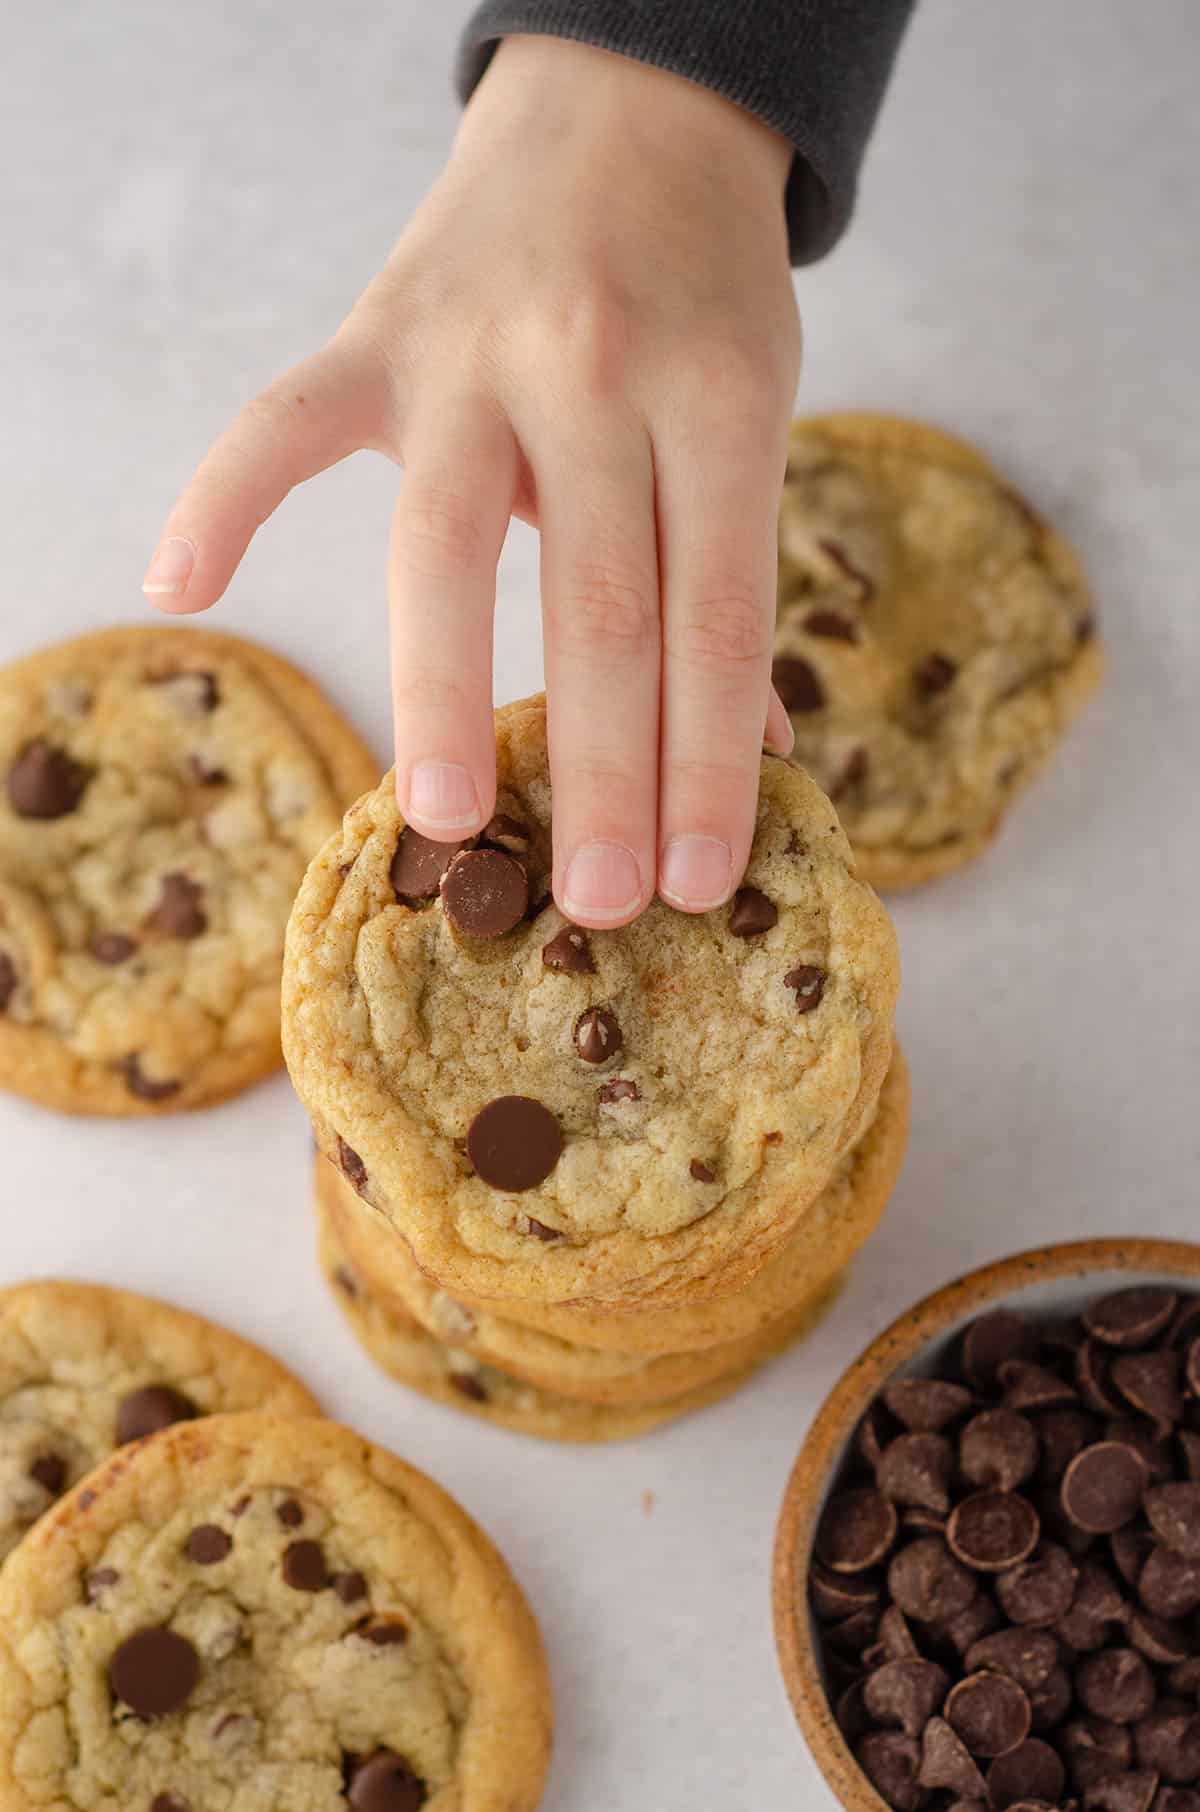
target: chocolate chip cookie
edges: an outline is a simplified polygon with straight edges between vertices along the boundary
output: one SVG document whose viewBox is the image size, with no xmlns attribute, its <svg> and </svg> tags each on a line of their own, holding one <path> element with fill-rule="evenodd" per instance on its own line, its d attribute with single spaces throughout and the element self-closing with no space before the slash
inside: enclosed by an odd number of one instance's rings
<svg viewBox="0 0 1200 1812">
<path fill-rule="evenodd" d="M 655 903 L 630 927 L 584 934 L 550 903 L 550 795 L 543 701 L 536 698 L 497 713 L 498 814 L 474 848 L 427 844 L 400 820 L 391 777 L 356 805 L 310 868 L 291 919 L 285 965 L 284 1034 L 289 1070 L 323 1147 L 358 1190 L 407 1238 L 421 1267 L 449 1289 L 500 1299 L 676 1302 L 732 1286 L 735 1268 L 748 1279 L 796 1228 L 874 1106 L 890 1057 L 898 972 L 893 928 L 874 894 L 855 877 L 849 845 L 824 796 L 800 770 L 777 758 L 764 759 L 756 832 L 744 888 L 730 907 L 694 918 Z"/>
<path fill-rule="evenodd" d="M 501 1557 L 467 1515 L 429 1479 L 351 1431 L 317 1420 L 245 1414 L 182 1424 L 110 1462 L 46 1518 L 0 1573 L 0 1799 L 8 1812 L 54 1807 L 86 1812 L 354 1812 L 533 1812 L 540 1797 L 550 1745 L 550 1690 L 536 1625 Z"/>
<path fill-rule="evenodd" d="M 621 1314 L 569 1305 L 505 1302 L 500 1316 L 494 1302 L 455 1296 L 421 1274 L 404 1240 L 358 1196 L 348 1181 L 322 1157 L 316 1161 L 316 1192 L 352 1261 L 370 1277 L 372 1290 L 383 1305 L 402 1306 L 433 1335 L 536 1383 L 552 1381 L 555 1389 L 609 1393 L 613 1390 L 644 1389 L 647 1379 L 662 1376 L 645 1362 L 666 1358 L 680 1369 L 702 1354 L 721 1371 L 720 1354 L 760 1335 L 840 1275 L 878 1223 L 894 1188 L 907 1140 L 910 1083 L 898 1045 L 871 1122 L 795 1232 L 775 1256 L 743 1288 L 693 1304 Z"/>
<path fill-rule="evenodd" d="M 107 630 L 36 653 L 0 672 L 0 1085 L 60 1111 L 140 1116 L 205 1105 L 241 1090 L 279 1065 L 279 970 L 286 919 L 307 860 L 336 827 L 347 803 L 378 777 L 378 764 L 313 683 L 280 657 L 240 639 L 173 626 Z"/>
<path fill-rule="evenodd" d="M 366 1206 L 333 1165 L 321 1155 L 315 1162 L 314 1188 L 319 1214 L 346 1263 L 346 1273 L 385 1315 L 415 1324 L 442 1346 L 452 1350 L 469 1365 L 493 1367 L 511 1379 L 555 1396 L 610 1408 L 657 1404 L 757 1363 L 765 1337 L 775 1332 L 774 1325 L 699 1349 L 653 1356 L 571 1342 L 527 1327 L 482 1308 L 468 1309 L 420 1273 L 395 1232 Z M 807 1281 L 775 1320 L 805 1324 L 817 1297 L 828 1291 L 829 1278 Z"/>
<path fill-rule="evenodd" d="M 656 1401 L 597 1402 L 532 1383 L 480 1358 L 460 1335 L 432 1333 L 396 1300 L 383 1301 L 376 1297 L 371 1279 L 360 1270 L 339 1237 L 331 1215 L 318 1204 L 319 1258 L 324 1274 L 355 1337 L 381 1369 L 405 1385 L 434 1400 L 515 1432 L 565 1442 L 602 1442 L 634 1438 L 733 1395 L 765 1364 L 807 1333 L 833 1303 L 841 1284 L 837 1279 L 827 1283 L 753 1339 L 738 1343 L 738 1360 L 734 1367 Z"/>
<path fill-rule="evenodd" d="M 308 1391 L 275 1359 L 229 1331 L 165 1304 L 116 1289 L 46 1280 L 0 1290 L 0 1562 L 48 1509 L 116 1448 L 179 1422 L 222 1412 L 264 1409 L 295 1416 L 315 1412 L 317 1406 Z"/>
<path fill-rule="evenodd" d="M 845 414 L 800 421 L 793 428 L 779 530 L 779 598 L 774 679 L 796 729 L 796 756 L 835 801 L 866 878 L 882 889 L 912 887 L 964 865 L 988 845 L 1014 798 L 1049 760 L 1061 736 L 1100 680 L 1102 662 L 1087 584 L 1074 553 L 970 446 L 923 424 L 881 416 Z"/>
</svg>

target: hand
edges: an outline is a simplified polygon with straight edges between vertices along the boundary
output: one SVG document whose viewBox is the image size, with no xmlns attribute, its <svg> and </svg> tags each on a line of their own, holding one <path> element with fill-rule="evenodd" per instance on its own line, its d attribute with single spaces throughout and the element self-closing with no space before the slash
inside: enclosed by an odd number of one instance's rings
<svg viewBox="0 0 1200 1812">
<path fill-rule="evenodd" d="M 548 37 L 506 39 L 467 109 L 450 161 L 389 259 L 331 342 L 255 398 L 211 450 L 173 510 L 144 586 L 165 611 L 203 611 L 223 595 L 254 532 L 295 485 L 364 446 L 387 452 L 405 468 L 391 537 L 390 584 L 397 791 L 402 814 L 429 838 L 455 840 L 481 830 L 493 812 L 495 782 L 491 695 L 495 569 L 511 513 L 539 527 L 555 846 L 554 895 L 565 914 L 583 926 L 615 926 L 636 917 L 657 891 L 679 909 L 701 912 L 728 900 L 743 874 L 754 826 L 761 742 L 788 752 L 791 726 L 770 685 L 777 510 L 799 360 L 799 326 L 789 271 L 782 197 L 791 150 L 772 130 L 698 85 L 616 55 Z"/>
</svg>

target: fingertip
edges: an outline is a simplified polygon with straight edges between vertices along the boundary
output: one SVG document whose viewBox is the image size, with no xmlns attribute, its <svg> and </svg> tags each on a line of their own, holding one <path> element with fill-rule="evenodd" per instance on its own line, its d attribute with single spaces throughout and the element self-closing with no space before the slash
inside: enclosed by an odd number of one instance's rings
<svg viewBox="0 0 1200 1812">
<path fill-rule="evenodd" d="M 197 563 L 197 547 L 191 539 L 178 535 L 167 535 L 159 543 L 143 576 L 142 591 L 155 608 L 170 614 L 184 613 L 197 607 L 187 596 Z"/>
<path fill-rule="evenodd" d="M 730 843 L 720 837 L 702 833 L 686 832 L 671 837 L 664 846 L 659 863 L 658 892 L 666 903 L 683 912 L 699 914 L 719 908 L 732 897 L 736 883 L 734 853 Z"/>
<path fill-rule="evenodd" d="M 404 819 L 423 835 L 434 841 L 450 841 L 479 834 L 494 813 L 495 777 L 486 782 L 461 763 L 424 757 L 405 768 L 398 764 L 396 782 L 397 800 Z"/>
<path fill-rule="evenodd" d="M 770 690 L 764 738 L 764 745 L 769 752 L 785 757 L 791 754 L 795 744 L 795 731 L 790 717 L 773 686 Z"/>
<path fill-rule="evenodd" d="M 647 883 L 646 866 L 629 846 L 614 839 L 598 838 L 580 845 L 572 853 L 555 885 L 555 901 L 568 920 L 591 930 L 616 929 L 635 920 L 652 899 L 653 890 Z"/>
</svg>

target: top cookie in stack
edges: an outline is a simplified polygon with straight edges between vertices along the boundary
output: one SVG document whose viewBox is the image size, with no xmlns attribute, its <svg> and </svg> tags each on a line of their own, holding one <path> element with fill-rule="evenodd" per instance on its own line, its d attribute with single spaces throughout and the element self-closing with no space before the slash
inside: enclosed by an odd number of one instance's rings
<svg viewBox="0 0 1200 1812">
<path fill-rule="evenodd" d="M 284 1053 L 323 1150 L 443 1287 L 483 1300 L 594 1304 L 632 1314 L 730 1293 L 748 1280 L 792 1237 L 871 1117 L 890 1061 L 898 969 L 893 929 L 874 893 L 856 878 L 850 847 L 825 796 L 800 770 L 777 758 L 764 759 L 756 833 L 744 886 L 731 906 L 698 918 L 655 904 L 631 926 L 586 933 L 568 924 L 550 900 L 551 803 L 542 699 L 516 703 L 497 714 L 497 816 L 470 848 L 429 844 L 403 823 L 390 776 L 358 803 L 309 869 L 290 924 L 284 979 Z"/>
</svg>

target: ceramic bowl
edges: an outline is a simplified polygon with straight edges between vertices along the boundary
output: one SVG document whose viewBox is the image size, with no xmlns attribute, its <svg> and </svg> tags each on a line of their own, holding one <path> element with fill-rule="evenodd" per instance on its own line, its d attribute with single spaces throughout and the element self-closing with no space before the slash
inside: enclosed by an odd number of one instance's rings
<svg viewBox="0 0 1200 1812">
<path fill-rule="evenodd" d="M 790 1475 L 777 1528 L 773 1570 L 773 1608 L 777 1649 L 788 1694 L 802 1732 L 835 1797 L 848 1812 L 888 1812 L 888 1808 L 858 1766 L 836 1723 L 825 1681 L 816 1627 L 808 1606 L 807 1582 L 813 1544 L 822 1511 L 844 1468 L 858 1423 L 883 1386 L 894 1376 L 934 1374 L 967 1324 L 984 1312 L 1004 1306 L 1038 1319 L 1070 1316 L 1104 1293 L 1138 1283 L 1167 1283 L 1200 1291 L 1200 1246 L 1182 1242 L 1130 1238 L 1067 1243 L 1030 1251 L 979 1269 L 918 1303 L 878 1336 L 842 1377 L 819 1412 Z"/>
</svg>

